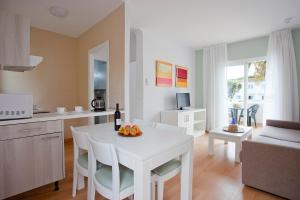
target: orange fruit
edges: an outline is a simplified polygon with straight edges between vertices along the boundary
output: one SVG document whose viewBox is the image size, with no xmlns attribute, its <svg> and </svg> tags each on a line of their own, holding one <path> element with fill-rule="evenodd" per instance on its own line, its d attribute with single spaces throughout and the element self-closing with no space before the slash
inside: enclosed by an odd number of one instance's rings
<svg viewBox="0 0 300 200">
<path fill-rule="evenodd" d="M 124 136 L 125 134 L 126 136 L 130 134 L 130 126 L 125 126 L 124 132 Z"/>
<path fill-rule="evenodd" d="M 133 137 L 134 136 L 137 134 L 137 130 L 136 129 L 133 125 L 130 129 L 130 133 Z"/>
<path fill-rule="evenodd" d="M 120 127 L 119 130 L 120 133 L 124 133 L 125 128 L 124 127 Z"/>
</svg>

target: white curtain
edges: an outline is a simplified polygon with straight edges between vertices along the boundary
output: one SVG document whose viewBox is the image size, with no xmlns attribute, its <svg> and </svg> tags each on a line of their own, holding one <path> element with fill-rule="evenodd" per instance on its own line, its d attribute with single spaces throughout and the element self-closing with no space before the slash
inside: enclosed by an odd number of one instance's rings
<svg viewBox="0 0 300 200">
<path fill-rule="evenodd" d="M 222 44 L 214 46 L 208 47 L 203 49 L 203 80 L 204 106 L 207 111 L 207 116 L 206 129 L 209 130 L 213 129 L 217 127 L 222 127 L 228 124 L 227 94 L 226 68 L 227 62 L 227 48 L 226 44 Z"/>
<path fill-rule="evenodd" d="M 295 54 L 293 44 L 293 40 L 290 28 L 271 33 L 269 40 L 268 49 L 265 86 L 264 113 L 264 123 L 266 119 L 274 119 L 294 121 L 299 121 L 299 105 L 297 81 L 297 76 Z"/>
</svg>

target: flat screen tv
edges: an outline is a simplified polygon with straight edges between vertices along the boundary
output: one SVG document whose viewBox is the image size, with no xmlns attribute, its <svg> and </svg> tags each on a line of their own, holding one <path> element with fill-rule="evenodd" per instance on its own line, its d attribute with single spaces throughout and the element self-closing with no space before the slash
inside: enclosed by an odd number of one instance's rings
<svg viewBox="0 0 300 200">
<path fill-rule="evenodd" d="M 189 107 L 190 107 L 190 94 L 188 93 L 176 93 L 177 107 L 177 109 L 183 110 L 184 108 Z"/>
</svg>

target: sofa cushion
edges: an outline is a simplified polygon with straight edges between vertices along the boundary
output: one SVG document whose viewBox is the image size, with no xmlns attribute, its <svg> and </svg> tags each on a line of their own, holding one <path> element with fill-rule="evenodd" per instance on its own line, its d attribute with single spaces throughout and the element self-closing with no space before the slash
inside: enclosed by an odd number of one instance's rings
<svg viewBox="0 0 300 200">
<path fill-rule="evenodd" d="M 275 139 L 280 140 L 291 142 L 300 143 L 300 132 L 299 130 L 289 129 L 280 128 L 268 126 L 266 126 L 261 130 L 259 135 L 261 136 Z"/>
<path fill-rule="evenodd" d="M 268 137 L 266 137 L 258 135 L 253 137 L 252 138 L 251 142 L 252 141 L 260 143 L 270 144 L 280 146 L 296 149 L 300 149 L 300 143 L 286 141 L 272 138 Z"/>
<path fill-rule="evenodd" d="M 300 122 L 291 121 L 275 120 L 266 120 L 266 125 L 269 126 L 288 129 L 300 130 Z"/>
</svg>

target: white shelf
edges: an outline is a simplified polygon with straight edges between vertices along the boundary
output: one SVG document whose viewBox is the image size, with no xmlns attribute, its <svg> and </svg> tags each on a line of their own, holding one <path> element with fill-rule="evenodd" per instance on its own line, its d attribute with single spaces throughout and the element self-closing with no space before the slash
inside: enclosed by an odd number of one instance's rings
<svg viewBox="0 0 300 200">
<path fill-rule="evenodd" d="M 174 110 L 162 111 L 161 114 L 161 122 L 164 123 L 177 126 L 182 127 L 187 129 L 187 134 L 192 135 L 196 137 L 203 135 L 205 133 L 206 117 L 206 109 L 191 109 L 187 110 Z"/>
<path fill-rule="evenodd" d="M 206 122 L 206 120 L 194 120 L 194 124 L 197 124 Z"/>
</svg>

